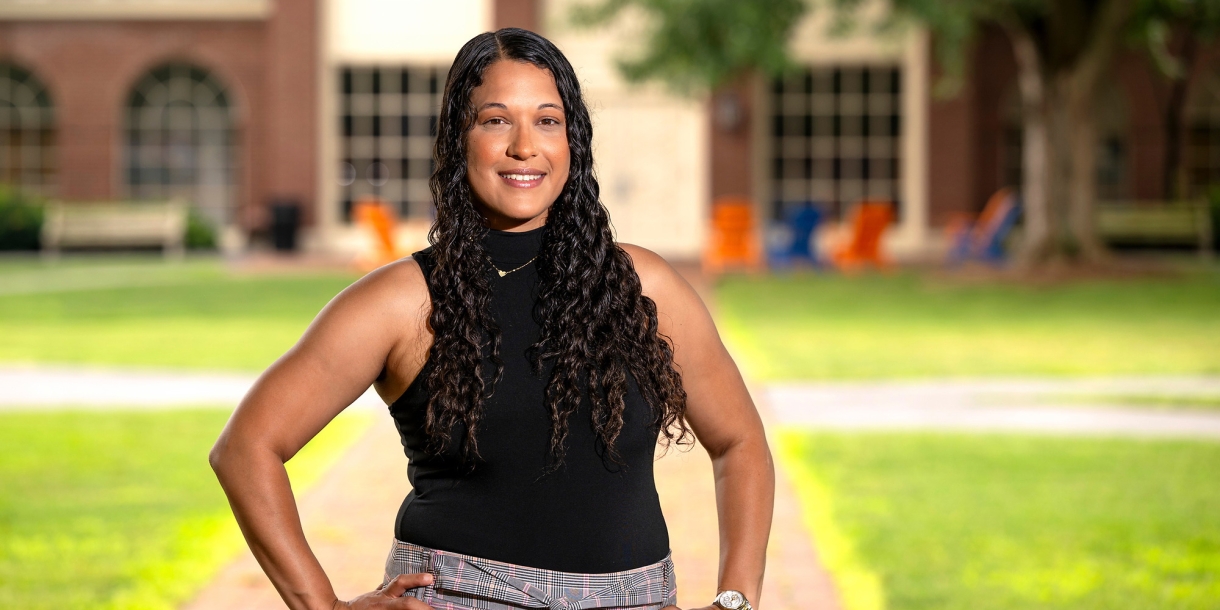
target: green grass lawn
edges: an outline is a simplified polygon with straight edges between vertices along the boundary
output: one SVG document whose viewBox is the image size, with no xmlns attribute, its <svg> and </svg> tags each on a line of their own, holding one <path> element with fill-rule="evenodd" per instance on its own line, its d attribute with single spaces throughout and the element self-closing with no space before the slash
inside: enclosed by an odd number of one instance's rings
<svg viewBox="0 0 1220 610">
<path fill-rule="evenodd" d="M 228 410 L 216 408 L 152 410 L 0 412 L 0 587 L 0 608 L 29 610 L 79 608 L 160 610 L 174 608 L 209 580 L 244 544 L 205 456 L 228 417 Z M 342 414 L 287 465 L 296 492 L 307 489 L 372 420 L 367 414 Z"/>
<path fill-rule="evenodd" d="M 848 610 L 1096 609 L 1100 610 L 1215 609 L 1220 600 L 1220 443 L 909 433 L 813 433 L 789 428 L 780 435 L 779 450 L 801 498 L 806 521 L 818 542 L 819 555 L 835 576 Z"/>
<path fill-rule="evenodd" d="M 261 370 L 292 346 L 318 311 L 336 294 L 356 279 L 357 275 L 335 273 L 292 276 L 236 276 L 224 272 L 218 263 L 205 261 L 175 265 L 140 259 L 112 262 L 72 262 L 48 268 L 29 261 L 10 261 L 0 269 L 0 362 L 41 362 L 222 369 Z"/>
<path fill-rule="evenodd" d="M 193 594 L 244 544 L 205 457 L 229 414 L 223 408 L 158 411 L 0 412 L 0 608 L 53 608 L 168 609 Z M 202 259 L 170 264 L 147 256 L 68 257 L 52 265 L 34 258 L 0 258 L 0 362 L 35 362 L 217 369 L 261 370 L 291 346 L 320 309 L 357 276 L 339 273 L 287 276 L 239 276 L 227 272 L 217 260 Z M 297 492 L 323 473 L 368 423 L 368 415 L 342 415 L 288 464 Z"/>
<path fill-rule="evenodd" d="M 956 284 L 908 274 L 851 277 L 823 274 L 725 277 L 716 288 L 718 324 L 746 372 L 755 380 L 849 379 L 947 376 L 1220 373 L 1220 273 L 1200 272 L 1173 279 L 1144 279 L 1121 281 L 1084 281 L 1066 285 L 1038 287 L 1003 284 Z"/>
</svg>

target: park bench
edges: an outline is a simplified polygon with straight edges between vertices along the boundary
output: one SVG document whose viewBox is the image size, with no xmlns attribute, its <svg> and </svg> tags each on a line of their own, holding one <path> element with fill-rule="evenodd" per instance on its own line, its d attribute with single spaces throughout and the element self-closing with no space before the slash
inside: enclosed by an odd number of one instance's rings
<svg viewBox="0 0 1220 610">
<path fill-rule="evenodd" d="M 1207 203 L 1200 201 L 1123 201 L 1119 202 L 1098 202 L 1096 215 L 1098 233 L 1107 243 L 1158 245 L 1193 245 L 1198 248 L 1200 256 L 1209 257 L 1212 251 L 1213 240 L 1211 220 Z"/>
<path fill-rule="evenodd" d="M 54 201 L 47 204 L 45 219 L 42 229 L 42 246 L 44 255 L 55 257 L 65 247 L 118 247 L 161 246 L 166 257 L 181 257 L 184 253 L 184 243 L 188 214 L 188 204 L 180 200 L 145 202 L 64 202 Z"/>
</svg>

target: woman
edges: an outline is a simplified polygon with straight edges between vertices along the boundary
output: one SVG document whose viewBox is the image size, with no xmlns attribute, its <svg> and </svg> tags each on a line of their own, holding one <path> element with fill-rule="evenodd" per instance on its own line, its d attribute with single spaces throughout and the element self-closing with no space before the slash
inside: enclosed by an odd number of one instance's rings
<svg viewBox="0 0 1220 610">
<path fill-rule="evenodd" d="M 713 457 L 721 535 L 719 608 L 747 608 L 759 598 L 772 505 L 773 471 L 759 417 L 707 311 L 689 285 L 660 257 L 639 247 L 615 243 L 593 174 L 591 122 L 572 67 L 549 41 L 525 30 L 506 29 L 477 36 L 463 47 L 449 73 L 438 130 L 432 188 L 438 214 L 430 236 L 433 247 L 371 273 L 338 295 L 318 316 L 296 346 L 267 370 L 244 399 L 212 450 L 211 461 L 256 558 L 291 609 L 380 608 L 662 608 L 676 600 L 668 537 L 652 478 L 655 445 L 688 442 L 692 430 Z M 386 399 L 404 443 L 413 487 L 399 513 L 382 588 L 349 601 L 339 601 L 304 537 L 283 464 L 371 384 Z"/>
</svg>

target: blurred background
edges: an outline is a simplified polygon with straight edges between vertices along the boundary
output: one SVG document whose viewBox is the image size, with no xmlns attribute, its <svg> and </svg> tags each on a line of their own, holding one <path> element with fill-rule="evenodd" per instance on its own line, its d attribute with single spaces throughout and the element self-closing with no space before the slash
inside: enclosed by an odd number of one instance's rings
<svg viewBox="0 0 1220 610">
<path fill-rule="evenodd" d="M 534 30 L 554 41 L 574 65 L 593 116 L 597 176 L 619 240 L 650 248 L 674 263 L 707 301 L 763 415 L 781 472 L 763 608 L 1218 608 L 1220 601 L 1220 272 L 1213 259 L 1220 240 L 1220 0 L 614 0 L 0 0 L 0 608 L 283 608 L 243 542 L 204 458 L 235 404 L 259 373 L 293 344 L 322 305 L 363 273 L 425 247 L 434 212 L 428 188 L 437 115 L 448 67 L 460 46 L 477 33 L 509 26 Z M 332 423 L 288 465 L 310 540 L 343 597 L 377 586 L 396 508 L 407 490 L 406 464 L 382 403 L 370 393 Z M 699 450 L 658 460 L 657 475 L 687 607 L 705 605 L 715 592 L 716 528 L 709 460 Z"/>
</svg>

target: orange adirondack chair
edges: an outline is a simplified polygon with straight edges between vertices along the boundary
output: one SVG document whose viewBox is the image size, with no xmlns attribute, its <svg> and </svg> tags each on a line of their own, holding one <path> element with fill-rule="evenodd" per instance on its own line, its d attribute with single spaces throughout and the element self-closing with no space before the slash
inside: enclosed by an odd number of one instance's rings
<svg viewBox="0 0 1220 610">
<path fill-rule="evenodd" d="M 361 269 L 369 271 L 387 263 L 397 260 L 403 256 L 395 240 L 396 216 L 388 203 L 369 195 L 358 201 L 354 209 L 354 216 L 357 223 L 369 231 L 372 238 L 372 249 L 361 254 L 356 262 Z"/>
<path fill-rule="evenodd" d="M 850 222 L 850 231 L 845 240 L 832 254 L 831 258 L 835 265 L 843 269 L 851 269 L 870 264 L 880 268 L 886 267 L 890 264 L 881 251 L 880 240 L 886 228 L 893 223 L 894 217 L 893 203 L 885 201 L 862 201 L 855 205 Z"/>
<path fill-rule="evenodd" d="M 721 197 L 714 202 L 712 208 L 711 231 L 703 259 L 703 270 L 707 273 L 718 273 L 730 268 L 745 268 L 758 271 L 762 266 L 762 250 L 759 237 L 755 227 L 753 204 L 747 199 L 734 197 Z"/>
</svg>

